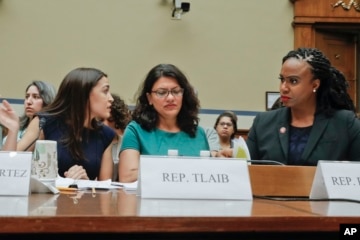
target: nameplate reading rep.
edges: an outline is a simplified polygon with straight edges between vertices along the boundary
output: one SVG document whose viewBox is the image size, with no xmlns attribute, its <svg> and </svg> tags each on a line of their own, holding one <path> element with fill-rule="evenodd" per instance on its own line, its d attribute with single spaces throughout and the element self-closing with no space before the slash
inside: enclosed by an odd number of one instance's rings
<svg viewBox="0 0 360 240">
<path fill-rule="evenodd" d="M 142 198 L 190 199 L 225 199 L 252 200 L 252 193 L 247 162 L 241 160 L 190 157 L 154 156 L 149 156 L 141 155 L 140 160 L 138 191 Z"/>
</svg>

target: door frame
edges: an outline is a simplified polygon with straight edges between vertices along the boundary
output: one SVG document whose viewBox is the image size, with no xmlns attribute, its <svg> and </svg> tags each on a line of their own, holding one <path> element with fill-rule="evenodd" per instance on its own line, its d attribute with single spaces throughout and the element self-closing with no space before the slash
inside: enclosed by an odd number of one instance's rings
<svg viewBox="0 0 360 240">
<path fill-rule="evenodd" d="M 359 84 L 360 80 L 359 75 L 360 73 L 359 56 L 360 58 L 359 49 L 360 24 L 356 24 L 357 27 L 353 27 L 355 26 L 351 24 L 346 25 L 342 24 L 339 28 L 339 24 L 314 24 L 315 34 L 316 37 L 317 33 L 325 31 L 332 34 L 336 36 L 338 34 L 346 34 L 350 35 L 355 43 L 355 52 L 353 62 L 354 60 L 355 66 L 355 84 L 354 103 L 356 107 L 357 112 L 359 112 L 360 103 L 359 105 L 360 98 L 359 100 L 360 93 Z M 316 43 L 316 39 L 315 37 L 315 41 Z"/>
<path fill-rule="evenodd" d="M 359 46 L 360 32 L 360 11 L 357 11 L 353 6 L 349 9 L 345 9 L 341 7 L 337 7 L 333 5 L 327 0 L 288 0 L 294 4 L 294 19 L 292 23 L 294 31 L 294 48 L 305 47 L 315 47 L 315 41 L 316 31 L 325 29 L 334 33 L 340 32 L 353 33 L 357 40 L 357 46 Z M 357 47 L 356 52 L 356 64 L 356 98 L 355 103 L 358 113 L 360 110 L 360 86 L 359 82 L 360 68 L 360 53 L 359 51 L 360 47 Z"/>
</svg>

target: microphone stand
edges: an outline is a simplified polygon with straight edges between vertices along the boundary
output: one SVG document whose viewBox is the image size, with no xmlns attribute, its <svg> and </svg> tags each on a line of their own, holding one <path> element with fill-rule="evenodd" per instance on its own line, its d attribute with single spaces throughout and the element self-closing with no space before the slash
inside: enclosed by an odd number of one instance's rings
<svg viewBox="0 0 360 240">
<path fill-rule="evenodd" d="M 37 137 L 23 150 L 26 151 L 39 139 L 41 131 L 41 129 L 39 129 L 39 132 Z"/>
<path fill-rule="evenodd" d="M 38 136 L 23 150 L 26 151 L 39 139 L 39 138 L 44 125 L 45 125 L 46 121 L 46 119 L 44 118 L 40 118 L 39 123 L 39 129 Z"/>
</svg>

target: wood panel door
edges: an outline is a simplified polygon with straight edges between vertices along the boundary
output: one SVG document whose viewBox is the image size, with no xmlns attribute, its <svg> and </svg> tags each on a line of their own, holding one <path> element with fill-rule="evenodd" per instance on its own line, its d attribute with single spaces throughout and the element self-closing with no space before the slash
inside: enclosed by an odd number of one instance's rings
<svg viewBox="0 0 360 240">
<path fill-rule="evenodd" d="M 342 72 L 345 76 L 349 83 L 349 87 L 348 92 L 356 107 L 357 107 L 357 80 L 356 59 L 357 55 L 356 52 L 357 46 L 356 35 L 352 33 L 335 32 L 331 32 L 327 30 L 316 30 L 315 37 L 315 47 L 321 50 L 329 59 L 333 66 Z"/>
</svg>

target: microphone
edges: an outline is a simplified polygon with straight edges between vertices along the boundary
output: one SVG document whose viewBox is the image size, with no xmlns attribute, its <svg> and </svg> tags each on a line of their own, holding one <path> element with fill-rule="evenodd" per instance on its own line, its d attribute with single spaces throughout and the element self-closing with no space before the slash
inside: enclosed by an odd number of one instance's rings
<svg viewBox="0 0 360 240">
<path fill-rule="evenodd" d="M 284 166 L 286 165 L 282 163 L 277 161 L 271 160 L 247 160 L 248 163 L 260 164 L 269 165 L 284 165 Z"/>
<path fill-rule="evenodd" d="M 46 119 L 44 118 L 40 118 L 39 116 L 39 129 L 38 136 L 23 150 L 26 151 L 39 139 L 41 131 L 46 123 Z"/>
</svg>

